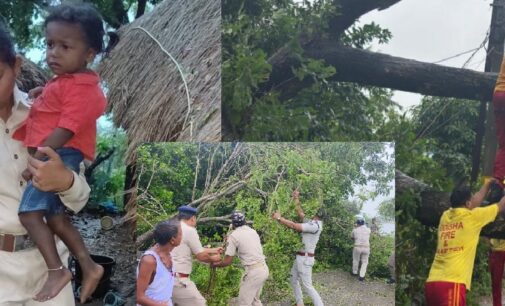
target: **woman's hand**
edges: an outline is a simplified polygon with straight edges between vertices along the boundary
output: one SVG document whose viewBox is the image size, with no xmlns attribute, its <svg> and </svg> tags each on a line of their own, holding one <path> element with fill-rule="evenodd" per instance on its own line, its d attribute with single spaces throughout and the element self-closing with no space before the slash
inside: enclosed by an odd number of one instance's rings
<svg viewBox="0 0 505 306">
<path fill-rule="evenodd" d="M 60 192 L 68 190 L 73 184 L 74 175 L 71 170 L 67 169 L 60 157 L 54 150 L 49 147 L 42 147 L 37 149 L 48 157 L 48 161 L 42 161 L 30 156 L 28 158 L 28 169 L 32 175 L 32 182 L 33 186 L 42 191 L 49 192 Z"/>
</svg>

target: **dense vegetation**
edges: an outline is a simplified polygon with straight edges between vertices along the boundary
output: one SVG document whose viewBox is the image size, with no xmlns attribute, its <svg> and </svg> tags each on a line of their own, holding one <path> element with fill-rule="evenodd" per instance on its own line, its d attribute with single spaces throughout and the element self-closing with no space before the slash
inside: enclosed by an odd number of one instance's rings
<svg viewBox="0 0 505 306">
<path fill-rule="evenodd" d="M 322 60 L 315 60 L 304 55 L 299 43 L 306 37 L 331 37 L 330 23 L 333 17 L 339 13 L 335 1 L 321 0 L 310 1 L 280 0 L 271 1 L 259 0 L 243 1 L 223 0 L 223 33 L 222 37 L 223 49 L 223 111 L 225 136 L 229 139 L 239 139 L 257 141 L 354 141 L 376 140 L 375 133 L 387 121 L 388 113 L 399 108 L 391 99 L 391 90 L 359 86 L 352 83 L 342 83 L 329 80 L 331 76 L 338 72 L 336 68 L 327 64 Z M 291 57 L 297 58 L 299 64 L 292 68 L 295 76 L 300 80 L 311 79 L 312 83 L 293 95 L 288 94 L 283 88 L 273 88 L 266 92 L 258 92 L 258 88 L 270 77 L 272 66 L 267 60 L 283 47 L 288 49 Z M 356 23 L 339 38 L 339 43 L 358 48 L 367 48 L 373 40 L 384 44 L 390 39 L 391 33 L 375 24 L 360 25 Z"/>
<path fill-rule="evenodd" d="M 290 294 L 288 280 L 294 254 L 301 244 L 299 235 L 281 226 L 271 219 L 271 213 L 278 209 L 288 219 L 296 219 L 294 204 L 290 199 L 291 191 L 298 188 L 301 193 L 301 202 L 307 216 L 313 215 L 321 205 L 325 209 L 324 228 L 317 250 L 318 258 L 316 270 L 335 268 L 350 271 L 352 246 L 349 236 L 353 226 L 354 215 L 358 213 L 363 202 L 358 197 L 352 201 L 347 200 L 359 186 L 373 186 L 373 192 L 367 193 L 367 197 L 390 194 L 394 172 L 393 148 L 388 143 L 322 143 L 318 144 L 266 143 L 225 143 L 221 144 L 152 144 L 144 146 L 139 150 L 139 164 L 138 229 L 140 236 L 158 222 L 173 215 L 179 205 L 192 202 L 200 210 L 198 231 L 204 244 L 220 244 L 228 227 L 226 222 L 214 222 L 213 218 L 227 215 L 236 209 L 244 211 L 248 220 L 253 221 L 253 227 L 260 233 L 271 276 L 265 285 L 264 298 L 273 300 Z M 372 238 L 372 253 L 368 272 L 371 277 L 388 278 L 387 259 L 394 248 L 394 238 L 390 235 L 380 235 Z M 211 305 L 225 305 L 230 297 L 237 296 L 241 269 L 235 265 L 219 271 L 217 284 L 209 301 Z M 192 275 L 201 291 L 205 293 L 209 277 L 208 266 L 197 264 Z M 382 206 L 390 217 L 394 211 L 390 201 Z"/>
</svg>

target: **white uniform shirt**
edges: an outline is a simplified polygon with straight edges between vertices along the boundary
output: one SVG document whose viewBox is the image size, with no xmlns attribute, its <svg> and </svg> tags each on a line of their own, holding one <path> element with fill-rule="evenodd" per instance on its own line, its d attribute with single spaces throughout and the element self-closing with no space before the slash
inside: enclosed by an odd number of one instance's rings
<svg viewBox="0 0 505 306">
<path fill-rule="evenodd" d="M 322 221 L 318 220 L 311 220 L 305 219 L 303 224 L 301 224 L 302 228 L 302 242 L 304 247 L 300 252 L 314 253 L 319 239 L 322 231 L 323 225 Z"/>
<path fill-rule="evenodd" d="M 18 209 L 26 183 L 21 177 L 21 173 L 27 166 L 27 149 L 18 141 L 11 138 L 12 134 L 28 115 L 30 105 L 25 94 L 20 91 L 15 87 L 14 92 L 15 103 L 11 114 L 6 123 L 0 118 L 0 234 L 9 234 L 20 235 L 28 233 L 20 223 L 18 215 Z M 34 248 L 15 252 L 0 251 L 0 300 L 0 305 L 32 305 L 34 292 L 39 291 L 47 276 L 47 267 L 38 249 Z M 70 209 L 76 212 L 83 208 L 88 200 L 90 189 L 85 180 L 83 166 L 80 175 L 74 174 L 74 183 L 70 189 L 60 194 L 63 204 Z M 59 305 L 74 305 L 74 299 L 70 285 L 67 285 L 58 296 L 46 303 L 50 306 Z M 56 245 L 61 259 L 65 263 L 68 257 L 68 251 L 60 240 Z"/>
<path fill-rule="evenodd" d="M 225 255 L 229 256 L 233 256 L 238 255 L 242 265 L 247 266 L 266 261 L 265 260 L 265 256 L 263 255 L 263 251 L 259 235 L 256 231 L 247 225 L 244 225 L 239 227 L 232 231 L 228 238 L 226 252 L 225 250 Z"/>
<path fill-rule="evenodd" d="M 351 236 L 354 240 L 354 246 L 367 247 L 369 247 L 369 241 L 371 230 L 364 225 L 362 225 L 353 229 Z"/>
<path fill-rule="evenodd" d="M 171 253 L 174 265 L 174 271 L 178 273 L 191 274 L 192 270 L 192 255 L 200 253 L 204 250 L 203 248 L 196 228 L 192 227 L 188 225 L 183 221 L 181 222 L 182 234 L 182 240 L 180 245 L 173 249 Z"/>
<path fill-rule="evenodd" d="M 27 148 L 19 141 L 12 139 L 12 134 L 20 125 L 27 118 L 31 104 L 28 100 L 27 95 L 15 87 L 14 92 L 15 103 L 12 110 L 12 114 L 6 122 L 0 119 L 0 234 L 7 234 L 22 235 L 27 233 L 25 229 L 20 223 L 18 215 L 18 209 L 26 183 L 21 175 L 22 171 L 27 168 L 27 161 L 28 155 Z M 74 185 L 68 190 L 60 194 L 63 204 L 76 213 L 83 208 L 88 199 L 90 190 L 87 184 L 82 171 L 81 177 L 74 173 Z"/>
</svg>

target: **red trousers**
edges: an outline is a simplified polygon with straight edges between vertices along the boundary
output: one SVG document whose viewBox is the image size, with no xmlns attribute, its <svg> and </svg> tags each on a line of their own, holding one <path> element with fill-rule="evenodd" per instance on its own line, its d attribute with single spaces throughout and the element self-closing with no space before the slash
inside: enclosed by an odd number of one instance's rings
<svg viewBox="0 0 505 306">
<path fill-rule="evenodd" d="M 498 91 L 493 94 L 493 105 L 495 118 L 495 122 L 496 134 L 498 146 L 498 150 L 496 154 L 494 166 L 494 177 L 498 180 L 501 187 L 505 187 L 503 181 L 505 177 L 505 92 Z"/>
<path fill-rule="evenodd" d="M 429 282 L 425 284 L 425 297 L 427 306 L 466 306 L 466 288 L 465 284 L 456 283 L 448 282 L 440 282 Z"/>
<path fill-rule="evenodd" d="M 504 271 L 505 255 L 505 251 L 491 251 L 489 255 L 489 265 L 491 276 L 492 286 L 493 306 L 502 306 L 502 280 Z"/>
</svg>

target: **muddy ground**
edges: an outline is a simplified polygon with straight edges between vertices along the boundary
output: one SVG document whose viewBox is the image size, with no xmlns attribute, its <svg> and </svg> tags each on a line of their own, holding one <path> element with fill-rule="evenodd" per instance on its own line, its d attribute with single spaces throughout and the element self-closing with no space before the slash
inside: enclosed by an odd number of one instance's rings
<svg viewBox="0 0 505 306">
<path fill-rule="evenodd" d="M 385 280 L 381 279 L 377 280 L 366 280 L 360 283 L 357 278 L 353 277 L 347 272 L 337 270 L 319 273 L 314 273 L 313 278 L 313 282 L 316 289 L 320 294 L 325 306 L 347 305 L 352 306 L 362 305 L 389 306 L 395 304 L 395 288 L 394 284 L 387 284 Z M 262 303 L 266 306 L 290 306 L 294 305 L 294 298 L 288 296 L 285 301 L 277 302 L 268 302 Z M 305 301 L 305 306 L 313 305 L 307 297 Z"/>
<path fill-rule="evenodd" d="M 127 306 L 135 306 L 135 277 L 136 261 L 134 244 L 128 226 L 122 225 L 120 216 L 113 217 L 115 226 L 110 230 L 102 230 L 100 223 L 100 216 L 87 213 L 80 213 L 72 218 L 75 226 L 79 229 L 87 247 L 91 254 L 107 256 L 112 257 L 116 263 L 113 275 L 111 279 L 111 285 L 110 290 L 125 300 Z M 89 306 L 95 306 L 103 305 L 103 299 L 96 299 L 84 305 Z"/>
</svg>

